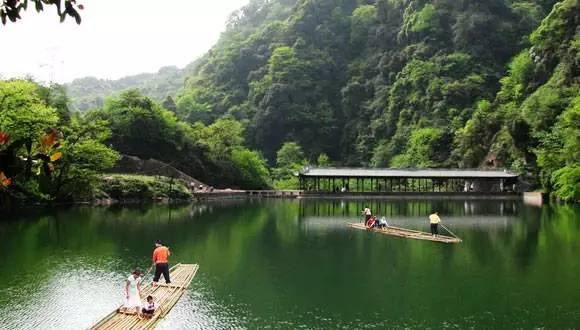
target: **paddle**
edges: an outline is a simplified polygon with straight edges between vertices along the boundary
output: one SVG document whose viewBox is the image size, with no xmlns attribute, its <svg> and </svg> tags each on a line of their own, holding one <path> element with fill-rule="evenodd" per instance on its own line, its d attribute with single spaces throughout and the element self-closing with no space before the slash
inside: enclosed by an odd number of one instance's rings
<svg viewBox="0 0 580 330">
<path fill-rule="evenodd" d="M 458 238 L 457 235 L 456 235 L 444 225 L 441 223 L 439 224 L 453 236 L 456 238 Z"/>
<path fill-rule="evenodd" d="M 153 265 L 151 265 L 143 277 L 143 279 L 150 273 L 153 268 Z"/>
</svg>

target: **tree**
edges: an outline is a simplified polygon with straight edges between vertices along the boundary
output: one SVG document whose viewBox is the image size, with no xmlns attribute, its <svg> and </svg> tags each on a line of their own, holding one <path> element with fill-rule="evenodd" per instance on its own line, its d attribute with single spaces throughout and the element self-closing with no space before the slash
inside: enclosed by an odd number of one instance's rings
<svg viewBox="0 0 580 330">
<path fill-rule="evenodd" d="M 455 147 L 453 153 L 456 162 L 460 167 L 469 168 L 475 168 L 479 165 L 488 153 L 488 149 L 494 134 L 499 130 L 501 123 L 490 102 L 486 100 L 478 102 L 477 107 L 471 119 L 467 121 L 464 127 L 459 129 L 455 133 L 454 143 Z"/>
<path fill-rule="evenodd" d="M 119 153 L 103 143 L 110 137 L 110 131 L 107 122 L 102 120 L 91 120 L 74 115 L 71 121 L 70 125 L 63 128 L 64 137 L 61 148 L 63 156 L 56 169 L 54 177 L 51 183 L 53 194 L 58 200 L 75 200 L 92 198 L 98 182 L 98 174 L 110 169 L 115 165 L 119 158 Z"/>
<path fill-rule="evenodd" d="M 131 90 L 123 93 L 118 97 L 107 100 L 102 111 L 92 111 L 86 114 L 87 118 L 108 121 L 112 134 L 105 140 L 121 153 L 144 158 L 153 158 L 166 163 L 189 175 L 209 184 L 219 187 L 237 186 L 247 188 L 265 187 L 269 185 L 267 169 L 263 166 L 260 154 L 247 149 L 244 145 L 244 127 L 242 123 L 230 117 L 219 119 L 207 126 L 200 122 L 192 125 L 179 119 L 176 114 L 165 109 L 159 104 L 136 90 Z"/>
<path fill-rule="evenodd" d="M 318 156 L 317 161 L 317 166 L 322 167 L 326 167 L 330 166 L 330 162 L 331 164 L 329 157 L 324 153 L 322 153 Z"/>
<path fill-rule="evenodd" d="M 193 177 L 211 184 L 215 182 L 215 172 L 216 164 L 212 161 L 207 153 L 207 147 L 200 142 L 200 133 L 190 125 L 178 119 L 174 113 L 164 109 L 157 103 L 149 98 L 144 96 L 138 90 L 129 90 L 116 97 L 107 100 L 103 109 L 91 111 L 86 114 L 87 118 L 94 120 L 101 119 L 108 122 L 112 133 L 106 142 L 112 145 L 114 149 L 121 153 L 147 159 L 151 158 L 163 161 Z"/>
<path fill-rule="evenodd" d="M 266 157 L 271 160 L 284 141 L 290 139 L 309 146 L 307 153 L 311 156 L 330 149 L 332 132 L 336 129 L 334 124 L 335 118 L 330 102 L 325 100 L 326 96 L 323 90 L 324 85 L 315 83 L 315 75 L 326 71 L 324 67 L 330 60 L 323 54 L 318 54 L 317 58 L 301 58 L 300 42 L 294 47 L 283 46 L 275 48 L 268 62 L 267 73 L 262 79 L 251 84 L 250 97 L 256 110 L 250 128 L 254 144 L 258 149 L 263 151 Z"/>
<path fill-rule="evenodd" d="M 0 81 L 0 131 L 7 135 L 12 141 L 9 145 L 5 144 L 2 154 L 1 171 L 10 176 L 22 174 L 26 180 L 31 178 L 35 151 L 42 147 L 43 143 L 40 139 L 46 132 L 55 127 L 58 122 L 58 116 L 56 110 L 43 102 L 38 93 L 38 85 L 29 81 L 15 80 L 13 81 Z M 25 163 L 23 167 L 23 173 L 17 173 L 21 167 L 16 164 L 19 156 L 25 156 Z"/>
<path fill-rule="evenodd" d="M 373 5 L 364 5 L 355 9 L 352 14 L 351 21 L 351 30 L 350 41 L 352 45 L 355 52 L 364 50 L 366 45 L 367 41 L 372 34 L 371 28 L 376 24 L 377 18 L 377 8 Z"/>
<path fill-rule="evenodd" d="M 539 134 L 539 138 L 540 144 L 534 151 L 537 156 L 537 162 L 540 169 L 540 179 L 543 186 L 549 191 L 556 190 L 556 195 L 566 200 L 573 200 L 578 197 L 570 191 L 579 191 L 575 188 L 580 182 L 572 180 L 577 177 L 577 169 L 580 165 L 580 157 L 578 153 L 580 146 L 580 110 L 580 96 L 577 96 L 568 108 L 559 117 L 557 122 L 554 126 L 551 131 Z"/>
<path fill-rule="evenodd" d="M 60 94 L 55 98 L 49 96 L 50 88 L 40 86 L 30 81 L 16 80 L 12 81 L 0 81 L 0 156 L 0 177 L 4 188 L 8 178 L 13 185 L 4 192 L 21 201 L 28 199 L 36 201 L 72 200 L 86 197 L 93 193 L 97 174 L 112 167 L 118 159 L 118 153 L 101 143 L 108 137 L 109 133 L 106 122 L 100 121 L 84 120 L 78 117 L 71 118 L 66 105 L 68 101 L 66 94 Z M 60 106 L 59 110 L 52 108 L 49 104 Z"/>
<path fill-rule="evenodd" d="M 85 6 L 76 3 L 76 0 L 3 0 L 0 4 L 0 20 L 4 26 L 8 21 L 15 22 L 21 18 L 20 13 L 25 10 L 27 10 L 29 4 L 33 4 L 37 12 L 43 11 L 46 5 L 53 6 L 57 9 L 57 13 L 62 23 L 68 15 L 74 18 L 77 24 L 81 24 L 81 17 L 77 10 L 83 10 Z"/>
<path fill-rule="evenodd" d="M 439 13 L 436 8 L 433 4 L 426 4 L 422 9 L 414 14 L 410 19 L 410 30 L 415 33 L 428 32 L 436 32 L 440 25 Z"/>
<path fill-rule="evenodd" d="M 295 175 L 306 163 L 302 149 L 296 142 L 285 142 L 277 153 L 276 168 L 273 170 L 274 182 L 275 187 L 279 189 L 296 189 L 298 186 L 298 180 Z"/>
<path fill-rule="evenodd" d="M 241 175 L 240 185 L 247 189 L 262 189 L 270 186 L 270 176 L 266 161 L 258 152 L 249 150 L 245 148 L 237 148 L 233 150 L 231 158 L 236 169 L 240 171 Z"/>
<path fill-rule="evenodd" d="M 276 164 L 278 168 L 291 168 L 304 162 L 304 154 L 300 145 L 295 142 L 285 142 L 277 153 Z"/>
<path fill-rule="evenodd" d="M 234 150 L 242 146 L 244 142 L 243 133 L 244 135 L 244 129 L 241 123 L 233 119 L 229 118 L 227 119 L 223 118 L 216 121 L 212 124 L 201 129 L 201 138 L 200 143 L 208 148 L 210 152 L 210 156 L 215 159 L 222 160 L 226 160 L 230 158 Z"/>
<path fill-rule="evenodd" d="M 168 95 L 163 101 L 162 104 L 163 107 L 168 110 L 172 112 L 177 113 L 177 106 L 174 101 L 172 97 Z"/>
<path fill-rule="evenodd" d="M 580 202 L 580 166 L 566 166 L 554 172 L 551 178 L 551 181 L 554 182 L 554 187 L 556 196 L 567 202 Z"/>
<path fill-rule="evenodd" d="M 439 147 L 450 143 L 445 141 L 448 137 L 442 129 L 432 128 L 422 128 L 413 131 L 408 145 L 405 152 L 393 158 L 391 162 L 391 167 L 402 168 L 430 168 L 441 167 L 445 165 L 448 158 L 449 149 Z"/>
</svg>

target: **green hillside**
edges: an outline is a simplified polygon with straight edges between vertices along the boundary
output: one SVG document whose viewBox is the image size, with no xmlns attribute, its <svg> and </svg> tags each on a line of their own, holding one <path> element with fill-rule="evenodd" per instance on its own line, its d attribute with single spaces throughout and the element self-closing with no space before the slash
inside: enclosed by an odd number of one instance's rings
<svg viewBox="0 0 580 330">
<path fill-rule="evenodd" d="M 236 166 L 232 152 L 237 146 L 259 151 L 272 168 L 273 183 L 280 187 L 292 187 L 291 170 L 320 159 L 325 164 L 341 166 L 414 167 L 488 167 L 509 168 L 522 174 L 534 187 L 558 191 L 559 196 L 572 199 L 580 194 L 579 143 L 579 34 L 580 6 L 578 0 L 441 0 L 437 1 L 415 0 L 252 0 L 250 4 L 232 14 L 226 30 L 214 47 L 191 67 L 182 87 L 182 71 L 151 76 L 147 87 L 128 82 L 121 88 L 138 87 L 146 95 L 160 101 L 177 89 L 175 101 L 163 105 L 177 115 L 178 127 L 191 123 L 192 132 L 186 135 L 209 153 L 205 156 L 228 173 L 239 171 L 244 161 L 238 154 Z M 94 96 L 115 94 L 93 82 L 85 90 L 78 81 L 69 86 L 70 94 L 78 108 L 100 106 Z M 170 151 L 164 161 L 176 161 Z M 220 133 L 218 146 L 211 140 Z M 127 141 L 114 135 L 112 141 Z"/>
<path fill-rule="evenodd" d="M 91 109 L 102 107 L 106 98 L 120 94 L 120 92 L 130 89 L 138 89 L 145 95 L 157 101 L 163 101 L 168 97 L 175 97 L 176 92 L 183 87 L 187 75 L 192 72 L 195 67 L 195 62 L 188 65 L 185 69 L 180 69 L 174 66 L 163 67 L 157 73 L 144 73 L 136 75 L 124 77 L 116 80 L 99 79 L 94 77 L 86 77 L 73 80 L 72 82 L 64 85 L 71 100 L 71 110 L 84 111 Z"/>
</svg>

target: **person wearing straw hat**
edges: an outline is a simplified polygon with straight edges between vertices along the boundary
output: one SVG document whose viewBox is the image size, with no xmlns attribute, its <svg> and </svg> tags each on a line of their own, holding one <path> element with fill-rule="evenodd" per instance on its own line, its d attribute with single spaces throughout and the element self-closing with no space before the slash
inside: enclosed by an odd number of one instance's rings
<svg viewBox="0 0 580 330">
<path fill-rule="evenodd" d="M 435 211 L 435 212 L 430 215 L 429 214 L 430 226 L 432 236 L 437 237 L 438 233 L 438 226 L 441 222 L 441 220 L 439 216 L 437 211 Z"/>
<path fill-rule="evenodd" d="M 152 259 L 153 263 L 152 267 L 155 267 L 155 271 L 153 281 L 153 285 L 155 286 L 160 278 L 162 273 L 166 283 L 167 284 L 171 283 L 169 273 L 168 257 L 171 255 L 169 248 L 165 246 L 164 247 L 159 239 L 155 243 L 155 248 L 153 252 L 153 256 Z"/>
</svg>

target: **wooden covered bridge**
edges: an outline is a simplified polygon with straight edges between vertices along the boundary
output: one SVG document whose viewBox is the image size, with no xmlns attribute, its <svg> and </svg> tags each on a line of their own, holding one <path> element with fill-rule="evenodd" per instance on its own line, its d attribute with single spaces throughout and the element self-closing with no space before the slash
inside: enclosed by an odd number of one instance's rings
<svg viewBox="0 0 580 330">
<path fill-rule="evenodd" d="M 306 192 L 325 193 L 433 193 L 506 193 L 515 192 L 518 175 L 504 170 L 422 169 L 357 168 L 318 168 L 306 167 L 297 174 L 299 179 L 300 189 Z"/>
</svg>

